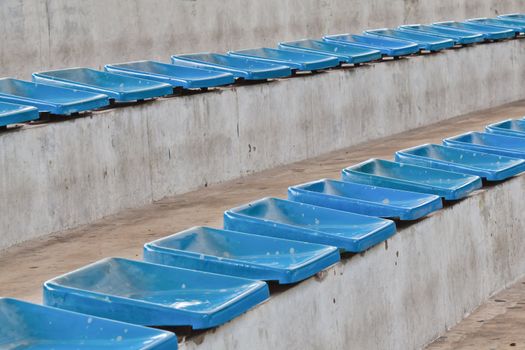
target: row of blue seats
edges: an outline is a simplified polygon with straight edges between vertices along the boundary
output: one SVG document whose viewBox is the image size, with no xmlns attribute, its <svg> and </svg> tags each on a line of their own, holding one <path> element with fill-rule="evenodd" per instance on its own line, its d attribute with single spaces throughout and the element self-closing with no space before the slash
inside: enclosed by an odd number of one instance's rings
<svg viewBox="0 0 525 350">
<path fill-rule="evenodd" d="M 224 323 L 269 298 L 268 280 L 288 285 L 303 280 L 339 261 L 341 252 L 361 252 L 387 239 L 396 232 L 396 224 L 389 219 L 416 220 L 442 208 L 444 201 L 457 200 L 482 187 L 482 181 L 501 181 L 525 171 L 525 118 L 521 120 L 508 120 L 488 125 L 485 132 L 470 132 L 443 140 L 443 145 L 426 144 L 396 152 L 394 161 L 371 159 L 342 170 L 342 181 L 325 179 L 289 187 L 288 199 L 266 198 L 228 210 L 224 214 L 224 229 L 196 227 L 144 244 L 144 262 L 118 258 L 108 258 L 47 281 L 44 285 L 44 307 L 10 299 L 0 299 L 0 345 L 27 344 L 31 350 L 45 343 L 67 348 L 76 347 L 81 339 L 90 350 L 105 342 L 118 349 L 139 348 L 136 344 L 147 344 L 147 349 L 177 348 L 173 334 L 138 326 L 190 326 L 194 329 L 210 328 Z"/>
<path fill-rule="evenodd" d="M 171 64 L 153 61 L 143 61 L 105 65 L 105 72 L 86 68 L 76 68 L 34 73 L 32 82 L 9 78 L 0 79 L 0 127 L 39 119 L 39 112 L 66 115 L 109 106 L 111 101 L 126 102 L 156 98 L 173 94 L 174 89 L 199 89 L 233 84 L 237 80 L 262 80 L 287 77 L 298 71 L 315 71 L 339 66 L 343 64 L 357 64 L 378 60 L 385 56 L 396 57 L 414 54 L 421 50 L 438 51 L 458 45 L 466 45 L 484 41 L 504 40 L 525 33 L 525 15 L 513 14 L 490 18 L 471 19 L 463 22 L 437 22 L 430 25 L 404 25 L 394 29 L 382 29 L 368 30 L 359 35 L 355 34 L 328 35 L 319 40 L 309 39 L 280 43 L 278 48 L 263 48 L 234 51 L 227 54 L 205 53 L 172 56 Z"/>
</svg>

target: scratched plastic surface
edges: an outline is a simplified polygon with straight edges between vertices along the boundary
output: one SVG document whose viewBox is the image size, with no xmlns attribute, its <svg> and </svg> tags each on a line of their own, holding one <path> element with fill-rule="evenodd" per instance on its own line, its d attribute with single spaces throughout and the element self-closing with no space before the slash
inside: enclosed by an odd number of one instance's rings
<svg viewBox="0 0 525 350">
<path fill-rule="evenodd" d="M 342 44 L 350 44 L 359 45 L 378 50 L 384 55 L 395 57 L 413 54 L 418 52 L 419 48 L 418 44 L 408 41 L 389 38 L 384 38 L 373 35 L 369 35 L 363 34 L 364 35 L 351 34 L 346 34 L 328 35 L 323 37 L 324 41 Z"/>
<path fill-rule="evenodd" d="M 171 85 L 158 82 L 105 72 L 87 68 L 73 68 L 67 69 L 33 73 L 33 82 L 42 83 L 55 86 L 86 91 L 96 93 L 102 93 L 117 101 L 125 102 L 158 97 L 169 95 L 173 92 Z"/>
<path fill-rule="evenodd" d="M 27 122 L 38 119 L 39 115 L 38 109 L 35 107 L 10 103 L 6 103 L 0 102 L 0 127 L 3 127 L 12 124 Z"/>
<path fill-rule="evenodd" d="M 455 41 L 456 44 L 462 44 L 462 45 L 475 43 L 484 41 L 484 38 L 482 34 L 467 31 L 459 29 L 433 26 L 429 25 L 413 24 L 411 25 L 403 25 L 398 27 L 400 30 L 433 35 L 451 39 Z"/>
<path fill-rule="evenodd" d="M 177 349 L 177 339 L 175 334 L 163 331 L 110 320 L 29 303 L 14 299 L 0 298 L 0 349 L 9 350 L 45 350 L 88 349 L 92 350 L 105 349 L 128 350 L 172 350 Z"/>
<path fill-rule="evenodd" d="M 229 73 L 233 75 L 237 78 L 242 78 L 246 80 L 260 80 L 289 77 L 292 73 L 290 67 L 281 64 L 277 64 L 250 59 L 242 57 L 236 57 L 223 54 L 211 53 L 201 53 L 182 55 L 175 55 L 171 57 L 172 63 L 194 67 L 220 71 Z"/>
<path fill-rule="evenodd" d="M 438 195 L 448 200 L 456 200 L 464 197 L 474 190 L 480 188 L 482 184 L 480 177 L 476 176 L 457 173 L 440 170 L 378 159 L 371 159 L 359 164 L 343 169 L 342 176 L 343 181 L 357 182 L 366 184 Z"/>
<path fill-rule="evenodd" d="M 419 45 L 419 49 L 423 50 L 434 51 L 438 51 L 449 48 L 453 47 L 455 44 L 454 40 L 428 34 L 417 33 L 405 31 L 395 29 L 381 28 L 383 29 L 366 30 L 365 33 L 371 35 L 375 35 L 381 37 L 391 38 L 413 42 Z"/>
<path fill-rule="evenodd" d="M 337 43 L 318 40 L 304 39 L 303 40 L 284 42 L 279 43 L 279 48 L 285 50 L 322 54 L 334 56 L 338 58 L 341 63 L 355 64 L 368 62 L 380 59 L 382 56 L 380 51 L 359 45 L 355 45 L 350 43 Z"/>
<path fill-rule="evenodd" d="M 60 115 L 68 115 L 74 113 L 98 108 L 109 105 L 109 99 L 107 95 L 99 94 L 83 91 L 61 88 L 53 86 L 10 78 L 4 78 L 0 80 L 0 102 L 12 103 L 33 106 L 38 108 L 39 112 L 48 112 Z"/>
<path fill-rule="evenodd" d="M 294 70 L 305 71 L 310 71 L 324 69 L 334 67 L 339 65 L 339 60 L 337 57 L 314 53 L 293 51 L 280 49 L 266 48 L 259 48 L 255 49 L 250 49 L 235 51 L 230 51 L 228 54 L 235 57 L 242 57 L 287 66 Z"/>
<path fill-rule="evenodd" d="M 395 225 L 393 221 L 362 215 L 274 198 L 266 198 L 226 211 L 224 215 L 224 225 L 226 229 L 267 236 L 335 246 L 342 250 L 352 252 L 361 252 L 378 243 L 383 241 L 395 233 Z"/>
<path fill-rule="evenodd" d="M 137 61 L 133 62 L 106 65 L 105 68 L 106 71 L 144 79 L 151 80 L 168 84 L 175 88 L 180 87 L 187 89 L 207 88 L 231 84 L 235 81 L 234 76 L 228 73 L 220 72 L 177 65 L 154 61 Z"/>
<path fill-rule="evenodd" d="M 404 163 L 428 167 L 467 174 L 476 175 L 491 181 L 500 181 L 518 174 L 525 171 L 525 160 L 486 153 L 432 144 L 427 144 L 396 152 L 396 161 Z"/>
<path fill-rule="evenodd" d="M 484 25 L 467 22 L 447 21 L 442 22 L 436 22 L 431 25 L 433 26 L 459 29 L 482 34 L 485 40 L 500 40 L 509 38 L 513 38 L 515 36 L 515 32 L 510 29 Z"/>
<path fill-rule="evenodd" d="M 402 220 L 413 220 L 418 219 L 443 207 L 441 197 L 435 195 L 412 192 L 348 182 L 325 179 L 298 185 L 288 188 L 288 198 L 294 201 L 371 216 L 390 218 L 398 218 Z"/>
<path fill-rule="evenodd" d="M 453 147 L 464 148 L 483 152 L 518 158 L 525 159 L 525 138 L 487 133 L 473 132 L 470 132 L 453 137 L 447 138 L 443 140 L 444 145 Z"/>
<path fill-rule="evenodd" d="M 506 136 L 525 137 L 525 119 L 520 119 L 518 120 L 507 120 L 500 122 L 491 124 L 486 127 L 486 131 L 490 133 L 498 134 Z"/>
<path fill-rule="evenodd" d="M 195 227 L 146 244 L 144 248 L 144 259 L 149 262 L 253 279 L 278 281 L 282 283 L 294 283 L 309 277 L 340 260 L 337 247 L 274 238 L 206 227 Z"/>
<path fill-rule="evenodd" d="M 264 282 L 191 270 L 117 258 L 108 258 L 48 281 L 44 286 L 44 301 L 47 305 L 135 324 L 151 326 L 191 326 L 195 329 L 215 327 L 234 318 L 268 298 L 269 294 L 267 286 Z"/>
<path fill-rule="evenodd" d="M 516 21 L 510 20 L 505 20 L 497 18 L 476 18 L 472 19 L 468 19 L 467 22 L 477 24 L 492 26 L 509 29 L 512 29 L 515 33 L 517 35 L 521 33 L 525 32 L 525 22 Z"/>
</svg>

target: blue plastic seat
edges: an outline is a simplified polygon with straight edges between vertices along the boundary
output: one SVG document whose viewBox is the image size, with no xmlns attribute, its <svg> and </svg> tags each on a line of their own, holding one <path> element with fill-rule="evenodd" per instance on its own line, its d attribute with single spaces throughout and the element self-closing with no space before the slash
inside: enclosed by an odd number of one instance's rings
<svg viewBox="0 0 525 350">
<path fill-rule="evenodd" d="M 457 136 L 444 139 L 443 144 L 453 147 L 469 149 L 481 152 L 490 153 L 505 156 L 525 159 L 525 138 L 499 135 L 498 134 L 474 132 L 469 132 Z"/>
<path fill-rule="evenodd" d="M 383 28 L 381 29 L 368 30 L 363 33 L 370 35 L 374 35 L 379 37 L 383 37 L 396 39 L 409 41 L 418 44 L 420 50 L 437 51 L 453 47 L 455 44 L 454 40 L 441 37 L 443 36 L 436 36 L 425 33 L 425 34 L 411 32 L 394 29 Z"/>
<path fill-rule="evenodd" d="M 334 246 L 344 251 L 353 252 L 361 252 L 390 237 L 395 233 L 395 225 L 393 221 L 362 215 L 274 198 L 265 198 L 224 212 L 224 225 L 226 229 L 260 235 Z"/>
<path fill-rule="evenodd" d="M 0 349 L 32 350 L 67 349 L 102 350 L 174 350 L 178 348 L 177 337 L 173 333 L 110 320 L 21 301 L 14 299 L 0 298 Z"/>
<path fill-rule="evenodd" d="M 146 244 L 144 248 L 144 259 L 149 262 L 246 278 L 270 281 L 278 281 L 283 284 L 294 283 L 309 277 L 329 266 L 339 261 L 339 250 L 335 247 L 274 238 L 206 227 L 195 227 Z"/>
<path fill-rule="evenodd" d="M 520 27 L 525 26 L 525 18 L 523 19 L 516 18 L 516 19 L 499 16 L 499 17 L 493 19 L 495 19 L 500 21 L 503 23 L 511 25 Z"/>
<path fill-rule="evenodd" d="M 337 35 L 332 35 L 324 36 L 323 39 L 328 42 L 343 44 L 352 44 L 366 47 L 380 51 L 382 55 L 387 56 L 396 57 L 410 55 L 419 52 L 419 47 L 417 43 L 402 40 L 378 37 L 374 35 L 370 35 L 364 34 L 365 35 L 349 34 L 339 34 Z"/>
<path fill-rule="evenodd" d="M 232 74 L 237 78 L 241 78 L 247 80 L 263 80 L 289 77 L 292 73 L 290 67 L 257 60 L 214 53 L 209 53 L 201 53 L 181 55 L 175 55 L 171 57 L 172 63 L 176 64 L 185 65 L 198 68 L 203 68 Z"/>
<path fill-rule="evenodd" d="M 486 126 L 486 131 L 489 133 L 499 134 L 501 135 L 519 137 L 525 137 L 525 119 L 513 120 L 509 119 L 509 120 L 502 121 L 497 123 L 489 124 L 491 125 Z"/>
<path fill-rule="evenodd" d="M 12 124 L 27 122 L 38 119 L 39 115 L 38 109 L 35 107 L 24 105 L 0 102 L 0 127 L 5 127 Z"/>
<path fill-rule="evenodd" d="M 481 188 L 482 184 L 480 177 L 406 164 L 378 159 L 371 159 L 359 164 L 343 169 L 342 174 L 343 181 L 356 182 L 376 186 L 434 194 L 442 197 L 447 200 L 456 200 L 464 197 L 474 190 Z"/>
<path fill-rule="evenodd" d="M 109 105 L 109 99 L 107 95 L 99 94 L 83 91 L 74 90 L 10 78 L 4 78 L 0 80 L 0 102 L 12 103 L 33 106 L 38 108 L 39 112 L 47 112 L 59 115 L 69 115 L 73 113 L 96 109 L 102 107 Z"/>
<path fill-rule="evenodd" d="M 170 85 L 174 88 L 194 89 L 214 87 L 232 84 L 235 82 L 234 76 L 228 73 L 190 67 L 182 65 L 171 64 L 154 61 L 136 61 L 132 62 L 106 65 L 105 70 L 109 72 L 165 83 Z"/>
<path fill-rule="evenodd" d="M 108 96 L 112 99 L 119 102 L 126 102 L 159 97 L 172 94 L 173 90 L 171 85 L 150 80 L 140 79 L 87 68 L 74 68 L 68 69 L 49 71 L 45 72 L 33 73 L 33 81 L 37 83 L 42 83 L 55 86 L 104 94 Z"/>
<path fill-rule="evenodd" d="M 467 22 L 472 23 L 496 27 L 501 28 L 511 29 L 515 32 L 515 36 L 525 32 L 525 22 L 506 20 L 495 18 L 475 18 L 473 19 L 468 19 Z"/>
<path fill-rule="evenodd" d="M 304 52 L 297 52 L 288 50 L 268 48 L 258 48 L 256 49 L 250 49 L 228 52 L 229 56 L 248 58 L 258 60 L 265 62 L 287 66 L 293 70 L 306 71 L 311 71 L 325 69 L 337 66 L 339 65 L 339 60 L 337 57 L 314 53 Z"/>
<path fill-rule="evenodd" d="M 357 64 L 369 62 L 381 59 L 382 56 L 380 51 L 359 45 L 347 44 L 340 44 L 322 41 L 320 40 L 304 39 L 302 40 L 279 43 L 279 48 L 285 50 L 296 52 L 303 52 L 321 54 L 333 56 L 338 58 L 340 63 Z"/>
<path fill-rule="evenodd" d="M 288 198 L 294 201 L 371 216 L 390 218 L 397 218 L 401 220 L 416 220 L 443 207 L 441 197 L 435 195 L 412 192 L 348 182 L 326 179 L 325 179 L 294 186 L 288 188 Z"/>
<path fill-rule="evenodd" d="M 453 28 L 433 26 L 429 25 L 413 24 L 411 25 L 406 25 L 398 26 L 399 30 L 410 32 L 426 34 L 448 38 L 454 40 L 456 44 L 464 45 L 471 44 L 484 41 L 484 38 L 482 34 Z"/>
<path fill-rule="evenodd" d="M 44 303 L 50 306 L 140 325 L 155 326 L 190 326 L 196 329 L 215 327 L 228 321 L 241 314 L 269 297 L 268 285 L 264 282 L 148 263 L 118 258 L 108 258 L 48 281 L 44 285 Z"/>
<path fill-rule="evenodd" d="M 468 150 L 432 144 L 427 144 L 396 152 L 396 161 L 404 163 L 467 174 L 476 175 L 491 181 L 501 181 L 525 171 L 525 160 Z"/>
<path fill-rule="evenodd" d="M 499 15 L 497 18 L 504 20 L 509 20 L 521 22 L 525 22 L 525 14 L 517 13 L 511 13 L 513 14 L 509 14 Z"/>
<path fill-rule="evenodd" d="M 510 29 L 484 25 L 467 22 L 447 21 L 442 22 L 436 22 L 432 24 L 432 26 L 459 29 L 476 33 L 482 34 L 485 40 L 499 40 L 511 38 L 515 37 L 515 32 Z"/>
</svg>

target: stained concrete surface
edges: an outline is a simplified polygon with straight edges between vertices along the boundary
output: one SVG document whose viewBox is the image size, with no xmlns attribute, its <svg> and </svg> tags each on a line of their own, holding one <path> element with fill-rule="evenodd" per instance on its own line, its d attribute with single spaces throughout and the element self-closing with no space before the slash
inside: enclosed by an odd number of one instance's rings
<svg viewBox="0 0 525 350">
<path fill-rule="evenodd" d="M 222 211 L 240 204 L 266 196 L 286 197 L 286 190 L 288 186 L 325 177 L 339 178 L 341 169 L 345 167 L 372 157 L 391 159 L 394 152 L 400 149 L 428 142 L 439 143 L 442 138 L 471 130 L 482 130 L 486 124 L 504 119 L 525 115 L 525 100 L 491 109 L 470 114 L 433 125 L 328 154 L 323 156 L 262 172 L 222 184 L 212 186 L 182 195 L 171 197 L 139 209 L 127 210 L 83 227 L 23 243 L 0 254 L 0 296 L 10 296 L 32 301 L 41 301 L 41 285 L 45 280 L 108 256 L 118 256 L 132 258 L 141 258 L 142 246 L 145 242 L 197 225 L 222 226 Z"/>
<path fill-rule="evenodd" d="M 511 349 L 521 350 L 525 349 L 525 279 L 522 279 L 514 285 L 502 291 L 491 298 L 488 302 L 481 306 L 468 317 L 461 322 L 431 344 L 425 349 L 429 350 L 446 350 L 459 349 L 472 350 L 476 349 L 483 350 L 513 350 Z"/>
</svg>

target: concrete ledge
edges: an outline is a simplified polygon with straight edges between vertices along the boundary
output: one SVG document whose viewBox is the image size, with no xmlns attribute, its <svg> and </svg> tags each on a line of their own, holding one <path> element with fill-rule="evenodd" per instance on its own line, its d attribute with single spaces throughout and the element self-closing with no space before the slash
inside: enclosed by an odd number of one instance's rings
<svg viewBox="0 0 525 350">
<path fill-rule="evenodd" d="M 321 274 L 272 297 L 269 301 L 216 330 L 205 333 L 182 342 L 180 349 L 347 349 L 419 349 L 454 325 L 493 294 L 525 274 L 525 223 L 523 193 L 525 186 L 525 176 L 520 176 L 495 186 L 487 188 L 412 225 L 402 228 L 392 238 L 361 255 L 356 255 L 344 260 Z"/>
<path fill-rule="evenodd" d="M 89 117 L 31 127 L 0 134 L 0 159 L 3 165 L 0 170 L 0 211 L 5 219 L 0 221 L 0 249 L 25 240 L 85 224 L 127 208 L 136 208 L 163 198 L 273 167 L 286 164 L 444 120 L 452 117 L 522 99 L 525 95 L 521 82 L 525 72 L 525 40 L 512 40 L 354 68 L 334 70 L 310 76 L 303 76 L 254 85 L 238 86 L 189 96 L 164 99 L 140 105 L 97 112 Z"/>
</svg>

